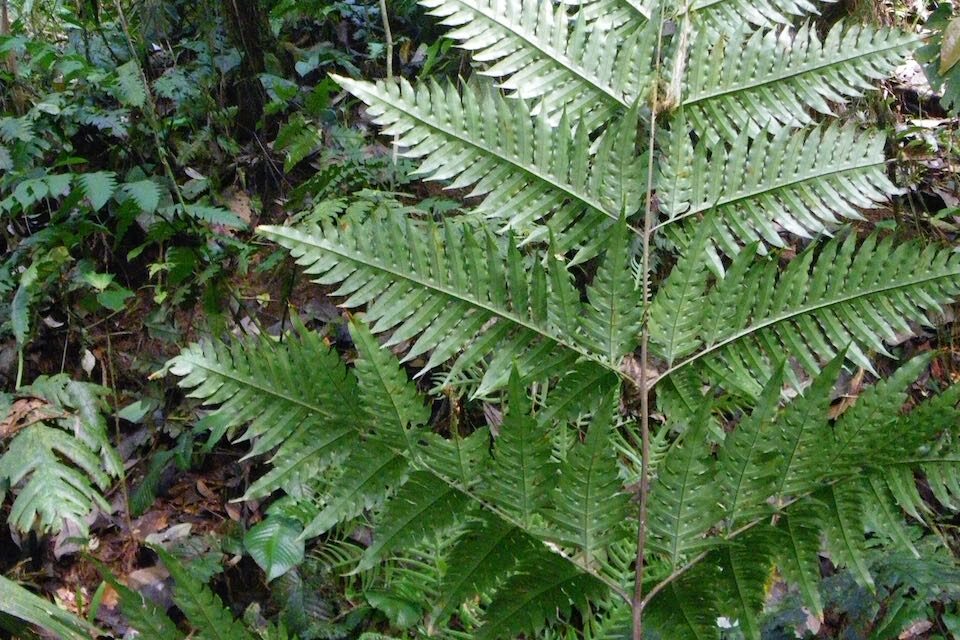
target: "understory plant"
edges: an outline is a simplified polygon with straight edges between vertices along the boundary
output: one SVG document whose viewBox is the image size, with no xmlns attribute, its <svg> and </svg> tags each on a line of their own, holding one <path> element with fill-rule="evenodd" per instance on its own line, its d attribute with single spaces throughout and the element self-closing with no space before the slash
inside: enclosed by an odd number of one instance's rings
<svg viewBox="0 0 960 640">
<path fill-rule="evenodd" d="M 930 360 L 921 354 L 881 379 L 876 357 L 894 358 L 905 337 L 932 323 L 960 291 L 960 257 L 950 249 L 869 231 L 864 219 L 898 190 L 887 178 L 884 134 L 860 119 L 855 103 L 918 45 L 915 35 L 857 24 L 821 27 L 808 0 L 587 0 L 558 3 L 527 0 L 421 0 L 476 62 L 472 76 L 462 85 L 334 79 L 360 101 L 401 155 L 418 160 L 417 176 L 470 192 L 462 210 L 441 217 L 388 197 L 324 207 L 293 225 L 260 227 L 347 309 L 355 359 L 341 357 L 322 334 L 298 324 L 287 336 L 193 344 L 168 365 L 194 397 L 219 408 L 201 422 L 215 439 L 241 431 L 253 455 L 270 454 L 269 469 L 244 496 L 259 500 L 281 491 L 301 505 L 300 539 L 365 540 L 344 569 L 361 578 L 366 605 L 412 637 L 718 638 L 721 621 L 756 639 L 769 584 L 782 575 L 814 616 L 821 616 L 821 556 L 846 569 L 865 589 L 876 589 L 866 551 L 879 548 L 920 557 L 910 521 L 923 522 L 932 509 L 916 489 L 919 477 L 944 506 L 959 493 L 956 388 L 918 402 L 907 392 Z M 416 588 L 389 589 L 391 570 L 430 576 Z M 849 399 L 850 372 L 876 382 Z"/>
</svg>

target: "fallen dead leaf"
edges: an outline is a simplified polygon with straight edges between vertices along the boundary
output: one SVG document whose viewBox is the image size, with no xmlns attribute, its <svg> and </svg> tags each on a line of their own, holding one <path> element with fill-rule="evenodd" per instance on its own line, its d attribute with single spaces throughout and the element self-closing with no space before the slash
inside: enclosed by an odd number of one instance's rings
<svg viewBox="0 0 960 640">
<path fill-rule="evenodd" d="M 63 416 L 63 414 L 49 405 L 45 400 L 33 397 L 26 397 L 15 401 L 4 419 L 0 423 L 0 440 L 11 437 L 21 430 L 37 422 Z"/>
<path fill-rule="evenodd" d="M 912 624 L 898 636 L 898 640 L 910 640 L 920 636 L 932 628 L 933 625 L 930 621 L 924 620 Z"/>
<path fill-rule="evenodd" d="M 218 500 L 217 494 L 211 489 L 208 486 L 202 479 L 198 479 L 196 483 L 196 487 L 199 494 L 205 498 L 209 500 L 214 501 Z"/>
<path fill-rule="evenodd" d="M 226 202 L 227 208 L 248 225 L 250 225 L 253 215 L 252 199 L 243 191 L 235 188 L 230 188 L 223 194 Z"/>
</svg>

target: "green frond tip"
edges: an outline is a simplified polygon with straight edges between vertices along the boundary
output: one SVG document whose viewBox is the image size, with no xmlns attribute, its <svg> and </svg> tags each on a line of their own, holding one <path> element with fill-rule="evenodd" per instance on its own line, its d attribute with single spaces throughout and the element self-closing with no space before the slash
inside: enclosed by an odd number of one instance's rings
<svg viewBox="0 0 960 640">
<path fill-rule="evenodd" d="M 434 620 L 441 622 L 461 603 L 471 597 L 491 590 L 521 559 L 538 553 L 539 546 L 535 540 L 513 524 L 485 512 L 476 513 L 476 519 L 468 524 L 465 531 L 458 539 L 448 558 L 448 568 L 440 587 L 441 600 L 432 614 Z"/>
<path fill-rule="evenodd" d="M 542 429 L 530 412 L 530 403 L 515 369 L 510 379 L 507 411 L 495 442 L 494 459 L 488 466 L 484 477 L 487 499 L 510 514 L 527 530 L 532 526 L 534 516 L 546 506 L 555 480 L 556 465 L 551 462 L 551 443 L 548 431 Z"/>
<path fill-rule="evenodd" d="M 430 412 L 416 388 L 396 359 L 387 349 L 381 346 L 366 325 L 354 318 L 350 323 L 350 332 L 360 357 L 356 362 L 354 371 L 359 383 L 359 403 L 367 417 L 366 424 L 377 439 L 392 449 L 409 452 L 415 458 L 416 446 L 420 436 L 418 432 L 429 420 Z"/>
<path fill-rule="evenodd" d="M 575 445 L 560 468 L 560 478 L 553 497 L 553 505 L 546 515 L 552 527 L 551 531 L 560 544 L 570 546 L 583 553 L 586 564 L 592 564 L 616 535 L 617 529 L 628 517 L 629 496 L 623 491 L 611 438 L 614 408 L 613 394 L 608 394 L 589 427 L 585 442 L 581 445 Z"/>
<path fill-rule="evenodd" d="M 421 542 L 426 537 L 443 531 L 469 512 L 472 501 L 468 495 L 450 486 L 434 475 L 426 472 L 415 472 L 409 479 L 386 504 L 381 514 L 372 545 L 367 548 L 359 562 L 356 571 L 370 570 L 390 552 L 403 549 Z"/>
<path fill-rule="evenodd" d="M 82 174 L 77 178 L 85 196 L 94 210 L 98 211 L 104 207 L 114 194 L 117 188 L 116 174 L 108 171 Z"/>
<path fill-rule="evenodd" d="M 599 580 L 583 573 L 570 563 L 555 555 L 543 555 L 521 565 L 515 574 L 500 587 L 485 613 L 484 624 L 477 633 L 478 640 L 514 639 L 526 633 L 534 633 L 551 624 L 567 618 L 574 606 L 582 612 L 589 612 L 589 602 L 600 598 L 606 593 L 606 587 Z"/>
<path fill-rule="evenodd" d="M 674 444 L 661 464 L 650 490 L 650 523 L 651 547 L 663 553 L 673 567 L 678 567 L 687 556 L 697 553 L 715 543 L 705 535 L 719 518 L 722 488 L 715 480 L 715 465 L 706 436 L 709 415 L 712 407 L 705 399 L 692 423 Z"/>
</svg>

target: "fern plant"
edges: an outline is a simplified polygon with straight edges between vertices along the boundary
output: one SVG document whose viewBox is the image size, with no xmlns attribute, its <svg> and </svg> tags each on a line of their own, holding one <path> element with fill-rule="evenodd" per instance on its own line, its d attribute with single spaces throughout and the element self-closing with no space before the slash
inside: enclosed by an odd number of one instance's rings
<svg viewBox="0 0 960 640">
<path fill-rule="evenodd" d="M 795 0 L 593 1 L 573 2 L 422 0 L 477 62 L 476 77 L 462 87 L 338 78 L 406 155 L 419 160 L 418 174 L 483 199 L 471 211 L 438 219 L 398 205 L 371 213 L 260 228 L 349 309 L 364 310 L 350 324 L 359 359 L 348 368 L 319 335 L 300 326 L 280 343 L 266 339 L 190 346 L 168 366 L 194 396 L 221 409 L 203 421 L 216 438 L 241 427 L 254 455 L 272 452 L 271 469 L 245 496 L 258 499 L 279 490 L 320 504 L 303 537 L 324 535 L 374 514 L 374 535 L 355 567 L 366 571 L 401 549 L 440 535 L 451 541 L 437 604 L 422 609 L 418 635 L 513 638 L 566 628 L 570 638 L 719 638 L 718 617 L 734 620 L 747 638 L 758 638 L 766 584 L 776 568 L 798 587 L 811 611 L 823 614 L 817 587 L 821 551 L 873 588 L 865 551 L 868 540 L 915 552 L 902 526 L 902 511 L 922 520 L 927 510 L 913 479 L 921 473 L 947 505 L 958 486 L 955 389 L 903 413 L 908 387 L 928 362 L 915 358 L 865 392 L 834 422 L 829 403 L 842 369 L 860 368 L 876 377 L 875 356 L 935 315 L 960 292 L 960 257 L 947 249 L 856 232 L 849 224 L 898 190 L 885 176 L 882 134 L 860 123 L 825 122 L 890 71 L 915 46 L 913 35 L 843 23 L 824 33 L 810 18 L 816 6 Z M 443 429 L 432 428 L 426 402 L 390 349 L 404 352 L 402 362 L 437 380 L 434 393 L 502 406 L 503 419 L 461 423 L 457 411 Z M 789 247 L 807 239 L 807 247 L 794 257 Z"/>
<path fill-rule="evenodd" d="M 0 393 L 0 502 L 11 492 L 14 496 L 7 521 L 19 531 L 58 532 L 69 524 L 84 538 L 88 530 L 88 517 L 96 507 L 108 514 L 112 509 L 102 494 L 123 472 L 119 455 L 110 442 L 105 417 L 107 389 L 98 385 L 71 380 L 66 373 L 51 377 L 41 376 L 32 385 L 20 388 L 16 398 Z"/>
</svg>

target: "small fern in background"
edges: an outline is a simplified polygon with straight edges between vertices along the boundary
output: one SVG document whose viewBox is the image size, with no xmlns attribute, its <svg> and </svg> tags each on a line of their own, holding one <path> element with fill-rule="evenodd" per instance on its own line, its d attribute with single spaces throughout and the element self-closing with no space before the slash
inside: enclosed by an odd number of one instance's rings
<svg viewBox="0 0 960 640">
<path fill-rule="evenodd" d="M 216 440 L 229 433 L 252 442 L 251 455 L 270 454 L 270 469 L 244 496 L 256 500 L 280 490 L 316 509 L 301 537 L 360 535 L 353 571 L 428 576 L 418 592 L 401 586 L 385 595 L 372 579 L 362 586 L 367 603 L 412 635 L 447 637 L 719 638 L 718 617 L 733 621 L 746 638 L 759 638 L 767 584 L 776 571 L 797 588 L 807 609 L 822 616 L 819 555 L 824 552 L 868 590 L 877 589 L 867 548 L 919 555 L 903 514 L 923 522 L 927 509 L 914 480 L 921 475 L 944 506 L 958 499 L 957 390 L 952 388 L 906 411 L 911 386 L 929 362 L 921 355 L 880 380 L 876 357 L 897 355 L 890 345 L 936 319 L 960 291 L 960 258 L 951 249 L 860 233 L 850 224 L 899 191 L 885 176 L 882 133 L 856 122 L 847 106 L 889 73 L 918 44 L 915 36 L 851 23 L 819 31 L 812 3 L 789 0 L 685 2 L 607 0 L 561 3 L 423 0 L 475 61 L 477 74 L 462 88 L 433 82 L 335 80 L 357 98 L 423 177 L 477 196 L 477 207 L 439 218 L 408 206 L 350 207 L 339 201 L 290 226 L 261 227 L 261 234 L 287 249 L 306 273 L 356 313 L 349 324 L 358 359 L 349 367 L 318 334 L 298 324 L 281 342 L 266 338 L 190 346 L 168 365 L 194 397 L 220 409 L 202 422 Z M 837 417 L 830 412 L 843 369 L 861 369 L 878 380 Z M 426 395 L 408 375 L 408 366 L 454 406 L 446 424 L 433 424 Z M 460 403 L 486 402 L 485 419 L 461 419 Z M 434 550 L 430 566 L 416 550 Z"/>
<path fill-rule="evenodd" d="M 16 397 L 3 395 L 3 413 L 0 428 L 0 500 L 10 492 L 14 497 L 8 519 L 10 524 L 21 531 L 59 532 L 69 523 L 84 538 L 87 534 L 89 516 L 95 507 L 106 513 L 112 511 L 102 494 L 122 472 L 121 461 L 110 441 L 104 416 L 106 389 L 97 385 L 71 380 L 69 376 L 40 377 L 32 385 L 21 388 Z"/>
</svg>

